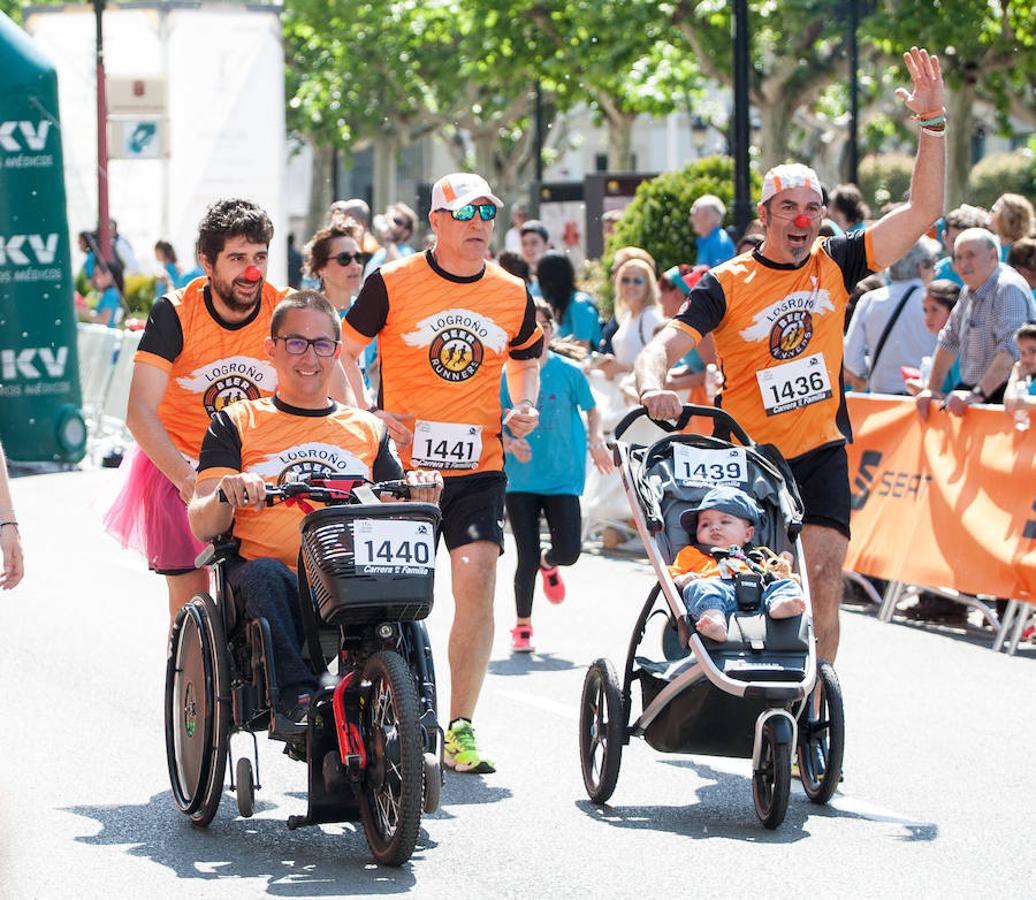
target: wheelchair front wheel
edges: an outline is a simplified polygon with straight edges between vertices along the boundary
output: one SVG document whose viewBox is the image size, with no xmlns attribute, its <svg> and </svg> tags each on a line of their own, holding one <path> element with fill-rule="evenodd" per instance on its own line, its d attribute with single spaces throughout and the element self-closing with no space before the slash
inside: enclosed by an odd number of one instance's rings
<svg viewBox="0 0 1036 900">
<path fill-rule="evenodd" d="M 208 594 L 198 594 L 180 610 L 174 622 L 169 639 L 165 693 L 165 728 L 167 759 L 173 797 L 179 809 L 191 818 L 192 825 L 206 827 L 216 814 L 222 796 L 229 741 L 230 715 L 229 703 L 224 699 L 230 688 L 226 649 L 219 613 Z"/>
<path fill-rule="evenodd" d="M 400 866 L 409 859 L 415 846 L 420 825 L 423 796 L 424 767 L 419 702 L 412 674 L 401 656 L 393 651 L 382 651 L 371 656 L 364 669 L 363 677 L 366 687 L 361 713 L 361 729 L 367 756 L 367 764 L 360 796 L 360 811 L 368 844 L 376 860 L 383 865 Z"/>
</svg>

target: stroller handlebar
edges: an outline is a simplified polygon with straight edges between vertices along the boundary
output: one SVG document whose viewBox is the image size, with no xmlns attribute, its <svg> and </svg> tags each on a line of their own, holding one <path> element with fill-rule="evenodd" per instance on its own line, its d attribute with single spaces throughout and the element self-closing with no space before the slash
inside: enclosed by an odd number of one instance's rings
<svg viewBox="0 0 1036 900">
<path fill-rule="evenodd" d="M 671 433 L 683 431 L 693 417 L 706 417 L 714 420 L 714 429 L 722 426 L 729 430 L 744 446 L 753 446 L 754 443 L 740 425 L 731 415 L 721 408 L 684 404 L 679 418 L 675 421 L 652 419 L 644 406 L 637 407 L 626 414 L 616 427 L 614 433 L 615 439 L 619 440 L 628 428 L 641 417 L 647 417 L 658 427 L 664 431 Z"/>
</svg>

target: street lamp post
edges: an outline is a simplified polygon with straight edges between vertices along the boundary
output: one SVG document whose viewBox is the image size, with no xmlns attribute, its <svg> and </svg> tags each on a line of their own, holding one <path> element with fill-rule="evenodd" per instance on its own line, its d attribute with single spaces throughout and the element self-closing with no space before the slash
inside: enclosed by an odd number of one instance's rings
<svg viewBox="0 0 1036 900">
<path fill-rule="evenodd" d="M 107 0 L 93 0 L 95 15 L 96 41 L 96 88 L 97 134 L 98 202 L 98 254 L 102 262 L 109 263 L 113 260 L 108 195 L 108 165 L 106 89 L 103 42 L 103 14 Z"/>
<path fill-rule="evenodd" d="M 735 198 L 733 210 L 734 222 L 738 234 L 742 234 L 753 217 L 750 189 L 749 158 L 750 140 L 749 107 L 749 88 L 748 13 L 747 0 L 734 0 L 733 43 L 733 76 L 734 88 L 733 149 L 735 184 Z"/>
<path fill-rule="evenodd" d="M 859 13 L 858 0 L 848 0 L 848 36 L 850 116 L 847 156 L 847 181 L 854 184 L 858 183 L 859 147 L 858 141 L 859 89 L 858 71 L 859 63 L 857 32 L 859 21 Z"/>
</svg>

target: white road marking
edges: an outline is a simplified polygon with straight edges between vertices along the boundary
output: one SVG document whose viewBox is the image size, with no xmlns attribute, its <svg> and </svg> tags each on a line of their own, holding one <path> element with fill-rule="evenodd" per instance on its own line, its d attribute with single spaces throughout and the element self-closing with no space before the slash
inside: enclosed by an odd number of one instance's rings
<svg viewBox="0 0 1036 900">
<path fill-rule="evenodd" d="M 552 700 L 540 697 L 529 693 L 504 689 L 493 692 L 500 695 L 556 715 L 571 721 L 578 721 L 579 717 L 578 708 Z"/>
</svg>

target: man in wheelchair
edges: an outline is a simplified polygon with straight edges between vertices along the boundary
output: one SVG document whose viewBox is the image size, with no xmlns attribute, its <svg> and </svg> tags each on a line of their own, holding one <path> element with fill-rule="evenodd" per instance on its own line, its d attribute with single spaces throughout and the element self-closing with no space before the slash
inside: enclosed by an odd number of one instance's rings
<svg viewBox="0 0 1036 900">
<path fill-rule="evenodd" d="M 278 378 L 273 397 L 233 403 L 215 415 L 202 444 L 195 493 L 188 510 L 191 529 L 201 541 L 230 533 L 239 543 L 239 558 L 227 564 L 227 580 L 247 618 L 265 617 L 269 624 L 280 699 L 271 733 L 285 739 L 304 732 L 310 696 L 319 686 L 318 677 L 301 655 L 304 638 L 296 572 L 300 540 L 299 528 L 306 511 L 298 504 L 285 503 L 265 509 L 266 487 L 311 477 L 357 475 L 381 481 L 403 478 L 403 472 L 382 421 L 369 413 L 331 401 L 327 390 L 341 351 L 339 319 L 330 303 L 317 291 L 303 291 L 290 295 L 277 306 L 271 320 L 271 334 L 264 344 Z M 437 503 L 443 481 L 438 472 L 414 471 L 407 474 L 412 500 Z"/>
</svg>

